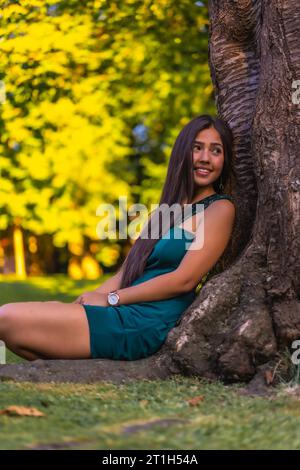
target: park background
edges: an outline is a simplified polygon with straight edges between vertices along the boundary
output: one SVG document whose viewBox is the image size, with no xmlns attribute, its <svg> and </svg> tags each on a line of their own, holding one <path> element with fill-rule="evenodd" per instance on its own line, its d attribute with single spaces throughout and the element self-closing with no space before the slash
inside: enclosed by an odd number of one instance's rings
<svg viewBox="0 0 300 470">
<path fill-rule="evenodd" d="M 130 238 L 100 240 L 95 230 L 100 220 L 96 213 L 97 207 L 104 203 L 112 204 L 118 212 L 118 197 L 127 196 L 128 205 L 141 202 L 149 209 L 158 202 L 163 185 L 172 146 L 181 128 L 194 116 L 204 113 L 215 113 L 213 92 L 208 63 L 208 11 L 204 2 L 176 1 L 169 0 L 112 2 L 100 1 L 25 1 L 5 3 L 0 19 L 1 35 L 0 50 L 1 54 L 0 77 L 2 88 L 0 113 L 0 273 L 21 279 L 63 273 L 73 280 L 98 279 L 104 274 L 115 272 L 125 258 L 133 242 Z"/>
<path fill-rule="evenodd" d="M 208 63 L 208 10 L 206 1 L 172 0 L 80 1 L 0 0 L 0 302 L 63 300 L 68 303 L 83 291 L 100 284 L 120 266 L 130 248 L 130 240 L 98 240 L 96 229 L 99 220 L 95 210 L 104 202 L 117 207 L 119 195 L 128 196 L 128 205 L 139 202 L 149 207 L 158 202 L 172 146 L 179 131 L 194 116 L 204 113 L 216 114 L 213 90 Z M 28 383 L 0 380 L 0 449 L 279 449 L 299 448 L 299 389 L 286 384 L 271 396 L 243 394 L 243 384 L 207 383 L 199 378 L 174 376 L 167 380 L 139 381 L 127 384 Z M 43 413 L 43 417 L 26 416 L 26 410 L 31 407 Z M 21 358 L 7 351 L 7 363 L 23 362 Z M 24 407 L 11 414 L 10 406 Z"/>
</svg>

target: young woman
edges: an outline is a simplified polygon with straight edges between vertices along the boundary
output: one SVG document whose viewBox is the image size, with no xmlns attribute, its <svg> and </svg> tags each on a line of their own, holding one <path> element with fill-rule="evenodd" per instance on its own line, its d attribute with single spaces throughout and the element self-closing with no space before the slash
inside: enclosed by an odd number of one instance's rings
<svg viewBox="0 0 300 470">
<path fill-rule="evenodd" d="M 190 215 L 176 225 L 173 219 L 167 234 L 160 229 L 158 238 L 137 238 L 118 273 L 93 291 L 84 293 L 72 303 L 54 302 L 21 302 L 5 304 L 0 309 L 0 337 L 13 352 L 29 360 L 40 358 L 61 359 L 106 358 L 122 360 L 134 360 L 154 354 L 164 343 L 169 332 L 176 324 L 183 313 L 196 297 L 195 289 L 201 280 L 219 260 L 230 240 L 235 218 L 235 207 L 231 196 L 222 191 L 231 187 L 233 174 L 232 155 L 232 133 L 222 120 L 203 115 L 194 118 L 180 131 L 172 150 L 165 182 L 159 204 L 171 206 L 177 203 L 182 209 L 191 208 Z"/>
</svg>

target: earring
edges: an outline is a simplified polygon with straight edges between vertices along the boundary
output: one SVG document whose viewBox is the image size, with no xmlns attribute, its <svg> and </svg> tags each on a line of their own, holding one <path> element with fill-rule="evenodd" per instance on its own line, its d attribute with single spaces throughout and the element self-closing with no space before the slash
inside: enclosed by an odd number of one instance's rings
<svg viewBox="0 0 300 470">
<path fill-rule="evenodd" d="M 220 178 L 219 189 L 221 191 L 223 191 L 224 187 L 222 181 L 222 174 Z"/>
</svg>

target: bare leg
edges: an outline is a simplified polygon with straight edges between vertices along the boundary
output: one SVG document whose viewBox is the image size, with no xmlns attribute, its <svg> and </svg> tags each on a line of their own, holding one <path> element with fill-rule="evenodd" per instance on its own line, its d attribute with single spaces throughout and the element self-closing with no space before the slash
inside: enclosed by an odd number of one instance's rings
<svg viewBox="0 0 300 470">
<path fill-rule="evenodd" d="M 21 357 L 22 357 L 30 361 L 33 361 L 39 359 L 47 359 L 47 357 L 40 354 L 38 355 L 27 349 L 17 347 L 13 344 L 11 345 L 6 343 L 6 347 L 14 353 Z M 48 303 L 52 302 L 53 303 L 59 303 L 59 301 L 48 301 Z"/>
<path fill-rule="evenodd" d="M 42 357 L 41 355 L 37 355 L 28 350 L 23 349 L 19 348 L 14 345 L 6 344 L 6 347 L 11 351 L 21 357 L 26 359 L 30 361 L 33 361 L 37 359 L 46 359 L 46 357 Z"/>
<path fill-rule="evenodd" d="M 59 359 L 82 359 L 91 357 L 90 347 L 89 328 L 87 318 L 83 306 L 79 304 L 58 302 L 21 302 L 5 304 L 0 309 L 0 338 L 6 343 L 7 347 L 22 357 L 31 360 L 39 358 Z"/>
</svg>

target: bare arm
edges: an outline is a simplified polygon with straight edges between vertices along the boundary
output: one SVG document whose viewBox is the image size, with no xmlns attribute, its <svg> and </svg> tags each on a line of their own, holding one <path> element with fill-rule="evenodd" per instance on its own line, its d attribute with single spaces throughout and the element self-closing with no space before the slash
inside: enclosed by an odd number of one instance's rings
<svg viewBox="0 0 300 470">
<path fill-rule="evenodd" d="M 82 296 L 86 294 L 108 294 L 108 292 L 112 291 L 117 290 L 120 288 L 121 282 L 121 278 L 123 270 L 123 265 L 118 272 L 107 280 L 101 285 L 97 288 L 85 293 L 80 294 L 72 303 L 81 303 Z"/>
<path fill-rule="evenodd" d="M 94 289 L 94 292 L 102 293 L 106 293 L 119 289 L 121 284 L 121 278 L 123 270 L 122 267 L 118 272 L 107 280 L 101 285 L 98 288 Z"/>
<path fill-rule="evenodd" d="M 194 289 L 200 281 L 210 270 L 218 260 L 224 251 L 230 239 L 232 232 L 235 216 L 235 208 L 233 203 L 227 200 L 220 200 L 213 203 L 205 212 L 204 226 L 199 225 L 196 232 L 196 236 L 190 247 L 177 268 L 177 272 L 183 283 L 189 286 L 190 290 Z M 203 231 L 203 239 L 202 236 L 202 229 Z"/>
<path fill-rule="evenodd" d="M 235 210 L 234 206 L 230 201 L 216 201 L 212 207 L 207 209 L 204 228 L 204 242 L 202 246 L 201 241 L 201 236 L 196 236 L 191 246 L 195 245 L 193 250 L 188 250 L 180 264 L 174 271 L 156 277 L 137 285 L 118 290 L 120 298 L 120 304 L 125 304 L 160 300 L 170 298 L 192 290 L 194 289 L 202 278 L 214 265 L 222 254 L 226 247 L 231 235 L 235 214 Z"/>
<path fill-rule="evenodd" d="M 118 290 L 118 293 L 120 297 L 120 304 L 128 304 L 142 302 L 162 300 L 177 296 L 188 291 L 187 286 L 182 281 L 181 277 L 177 274 L 176 270 L 169 273 L 157 276 L 156 277 L 137 285 Z"/>
</svg>

